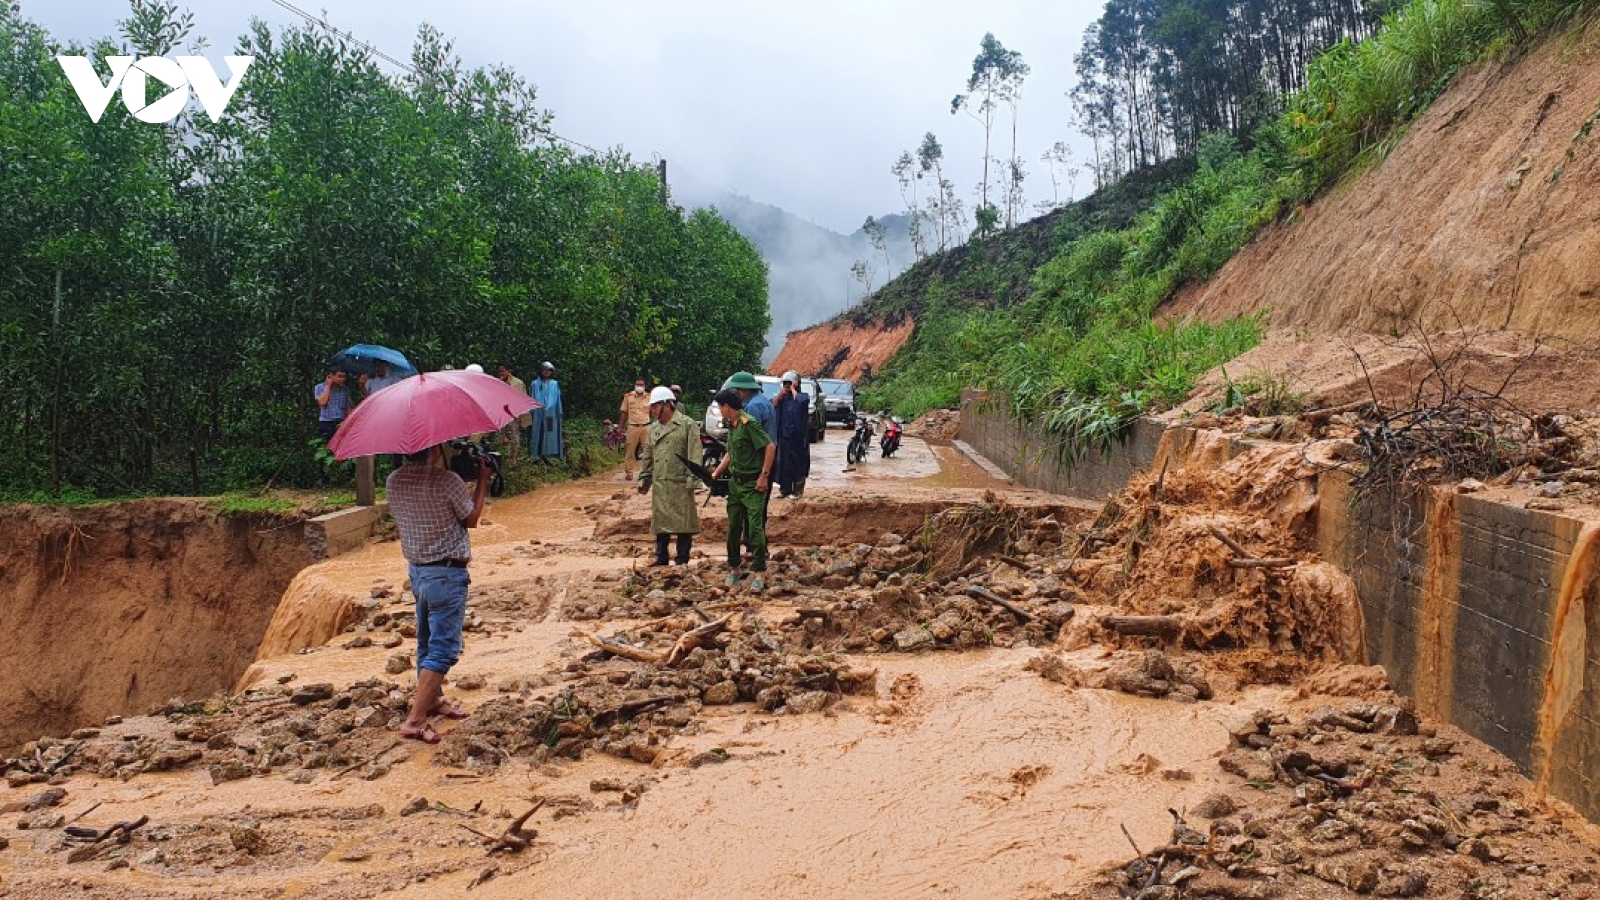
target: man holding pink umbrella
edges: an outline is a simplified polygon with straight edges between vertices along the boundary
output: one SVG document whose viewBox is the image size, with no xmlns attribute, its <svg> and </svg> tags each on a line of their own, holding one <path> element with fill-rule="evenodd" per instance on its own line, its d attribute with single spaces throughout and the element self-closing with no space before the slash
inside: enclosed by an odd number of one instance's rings
<svg viewBox="0 0 1600 900">
<path fill-rule="evenodd" d="M 436 464 L 443 442 L 470 434 L 493 432 L 535 407 L 534 400 L 493 377 L 469 370 L 420 374 L 373 394 L 348 417 L 329 445 L 338 459 L 382 453 L 404 453 L 407 461 L 386 480 L 389 511 L 399 529 L 402 552 L 407 562 L 416 611 L 417 651 L 417 688 L 409 712 L 400 729 L 401 737 L 436 745 L 442 738 L 430 723 L 430 717 L 465 718 L 467 711 L 443 699 L 442 682 L 462 652 L 462 629 L 471 580 L 467 568 L 473 555 L 467 529 L 477 526 L 485 508 L 490 469 L 482 464 L 466 478 Z"/>
<path fill-rule="evenodd" d="M 440 449 L 437 445 L 407 456 L 405 464 L 390 475 L 386 483 L 389 512 L 399 528 L 402 551 L 409 564 L 409 575 L 416 606 L 417 656 L 417 688 L 410 711 L 400 730 L 402 737 L 436 744 L 441 738 L 428 721 L 431 715 L 464 718 L 464 711 L 443 699 L 443 679 L 457 661 L 462 649 L 462 628 L 471 580 L 467 568 L 472 555 L 467 529 L 476 527 L 484 511 L 490 468 L 480 464 L 472 491 L 455 472 L 436 465 Z"/>
</svg>

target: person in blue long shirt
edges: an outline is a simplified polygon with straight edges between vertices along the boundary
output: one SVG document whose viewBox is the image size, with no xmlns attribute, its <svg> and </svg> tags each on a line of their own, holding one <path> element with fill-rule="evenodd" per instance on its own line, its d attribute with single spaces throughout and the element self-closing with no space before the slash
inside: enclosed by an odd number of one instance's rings
<svg viewBox="0 0 1600 900">
<path fill-rule="evenodd" d="M 539 376 L 529 388 L 530 396 L 542 406 L 534 410 L 530 440 L 530 456 L 535 459 L 564 459 L 564 450 L 562 430 L 563 411 L 559 384 L 555 377 L 555 368 L 551 362 L 541 362 Z"/>
</svg>

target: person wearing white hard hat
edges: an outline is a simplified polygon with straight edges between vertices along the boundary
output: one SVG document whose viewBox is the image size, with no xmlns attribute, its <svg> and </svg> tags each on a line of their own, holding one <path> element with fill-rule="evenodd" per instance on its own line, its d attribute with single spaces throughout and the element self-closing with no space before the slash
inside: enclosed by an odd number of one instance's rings
<svg viewBox="0 0 1600 900">
<path fill-rule="evenodd" d="M 777 414 L 777 458 L 775 478 L 781 498 L 802 498 L 810 466 L 809 443 L 809 423 L 810 397 L 800 389 L 800 378 L 797 372 L 791 370 L 782 374 L 780 391 L 774 403 Z"/>
<path fill-rule="evenodd" d="M 675 561 L 679 566 L 688 564 L 693 536 L 701 530 L 693 494 L 695 479 L 685 461 L 700 465 L 703 460 L 697 425 L 677 408 L 676 399 L 670 388 L 658 386 L 648 395 L 650 420 L 643 450 L 638 486 L 638 493 L 652 492 L 651 528 L 655 538 L 655 556 L 652 566 L 665 566 L 669 564 L 668 552 L 671 539 L 676 538 Z"/>
</svg>

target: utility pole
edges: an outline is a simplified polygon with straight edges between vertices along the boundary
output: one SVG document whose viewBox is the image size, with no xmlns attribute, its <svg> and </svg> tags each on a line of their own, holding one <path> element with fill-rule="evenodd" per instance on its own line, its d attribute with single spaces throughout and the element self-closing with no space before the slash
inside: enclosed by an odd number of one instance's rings
<svg viewBox="0 0 1600 900">
<path fill-rule="evenodd" d="M 667 167 L 667 160 L 663 158 L 658 161 L 658 168 L 660 183 L 660 196 L 663 207 L 670 207 L 668 192 Z"/>
</svg>

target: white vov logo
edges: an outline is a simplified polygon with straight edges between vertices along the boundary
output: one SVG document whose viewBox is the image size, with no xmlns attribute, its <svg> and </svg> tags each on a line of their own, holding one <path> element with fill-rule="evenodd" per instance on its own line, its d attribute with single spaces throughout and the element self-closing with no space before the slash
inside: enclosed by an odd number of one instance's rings
<svg viewBox="0 0 1600 900">
<path fill-rule="evenodd" d="M 187 105 L 190 87 L 213 122 L 219 121 L 255 57 L 249 56 L 224 56 L 232 79 L 224 86 L 207 59 L 196 56 L 180 56 L 174 60 L 163 57 L 110 56 L 105 59 L 111 70 L 110 82 L 103 82 L 87 57 L 62 55 L 56 57 L 92 121 L 98 123 L 114 95 L 120 87 L 124 105 L 135 118 L 148 123 L 168 122 L 176 118 Z M 146 103 L 146 76 L 156 79 L 173 90 L 152 102 Z"/>
</svg>

